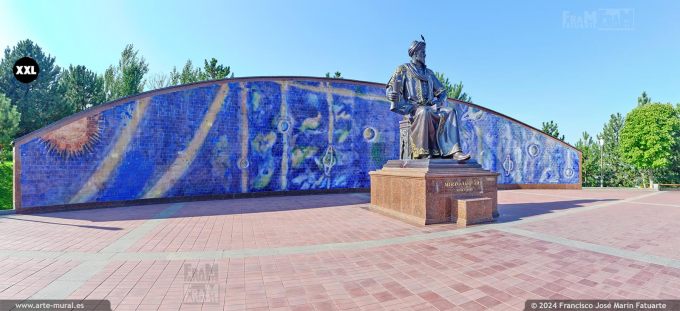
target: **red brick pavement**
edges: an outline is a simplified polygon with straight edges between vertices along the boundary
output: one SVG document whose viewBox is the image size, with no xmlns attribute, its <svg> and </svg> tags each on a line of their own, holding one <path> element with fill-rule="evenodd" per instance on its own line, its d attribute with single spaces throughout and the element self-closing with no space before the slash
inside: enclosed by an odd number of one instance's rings
<svg viewBox="0 0 680 311">
<path fill-rule="evenodd" d="M 355 251 L 322 251 L 314 254 L 254 257 L 211 261 L 158 261 L 154 262 L 132 261 L 113 263 L 72 295 L 71 298 L 110 299 L 115 306 L 131 308 L 141 305 L 168 310 L 186 309 L 192 305 L 182 305 L 182 288 L 187 279 L 183 270 L 185 263 L 194 266 L 216 263 L 219 278 L 213 283 L 220 287 L 222 305 L 205 305 L 203 309 L 299 308 L 310 305 L 319 310 L 366 309 L 391 309 L 402 310 L 420 306 L 454 310 L 487 309 L 501 310 L 522 309 L 525 299 L 593 299 L 598 298 L 625 299 L 680 298 L 680 270 L 589 252 L 582 252 L 559 245 L 525 238 L 492 230 L 462 236 Z"/>
<path fill-rule="evenodd" d="M 0 240 L 0 250 L 26 250 L 49 251 L 99 251 L 134 228 L 143 223 L 168 206 L 162 205 L 150 205 L 115 208 L 108 208 L 66 212 L 60 212 L 31 215 L 10 215 L 0 219 L 0 236 L 9 237 Z"/>
<path fill-rule="evenodd" d="M 546 233 L 575 240 L 610 246 L 633 251 L 676 259 L 680 259 L 680 210 L 680 206 L 643 205 L 636 202 L 630 202 L 565 216 L 549 220 L 519 225 L 518 228 L 536 232 Z M 563 225 L 566 221 L 570 225 Z"/>
<path fill-rule="evenodd" d="M 37 293 L 84 261 L 105 260 L 104 268 L 89 275 L 72 291 L 59 298 L 86 299 L 109 299 L 116 310 L 521 310 L 526 299 L 550 298 L 635 299 L 680 298 L 680 269 L 673 267 L 680 254 L 678 250 L 680 210 L 678 193 L 654 193 L 632 190 L 576 191 L 519 190 L 499 192 L 501 220 L 477 230 L 459 229 L 454 225 L 416 227 L 366 210 L 367 195 L 363 194 L 304 196 L 185 203 L 183 208 L 168 219 L 162 220 L 135 241 L 129 236 L 168 205 L 91 210 L 35 215 L 13 215 L 0 219 L 0 230 L 6 237 L 0 244 L 0 298 L 26 299 Z M 584 250 L 574 247 L 506 232 L 501 228 L 513 228 L 632 251 L 641 256 L 654 255 L 669 259 L 668 264 L 654 263 Z M 126 240 L 132 241 L 125 252 L 128 259 L 119 259 L 97 252 L 114 242 Z M 261 254 L 257 251 L 291 246 L 288 254 Z M 462 234 L 435 238 L 422 238 L 425 233 L 448 231 Z M 199 259 L 215 250 L 236 251 L 210 259 Z M 355 243 L 343 249 L 323 248 L 323 243 Z M 198 289 L 204 289 L 216 303 L 201 302 Z M 386 245 L 371 245 L 372 241 L 396 238 L 403 239 Z M 184 254 L 188 259 L 157 258 L 161 254 Z M 251 253 L 237 253 L 244 249 L 257 249 Z M 45 259 L 50 254 L 63 257 Z M 308 247 L 297 252 L 296 246 Z"/>
<path fill-rule="evenodd" d="M 431 227 L 417 227 L 363 209 L 367 204 L 368 194 L 336 194 L 328 195 L 312 200 L 302 196 L 237 200 L 196 202 L 188 203 L 176 217 L 166 222 L 128 250 L 152 252 L 220 250 L 293 246 L 372 240 L 411 235 L 426 232 L 455 229 L 456 225 L 443 225 Z"/>
</svg>

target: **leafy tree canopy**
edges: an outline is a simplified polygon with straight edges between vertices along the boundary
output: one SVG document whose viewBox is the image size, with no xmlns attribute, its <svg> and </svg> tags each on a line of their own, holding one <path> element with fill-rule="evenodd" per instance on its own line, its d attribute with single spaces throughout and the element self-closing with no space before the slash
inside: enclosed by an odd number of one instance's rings
<svg viewBox="0 0 680 311">
<path fill-rule="evenodd" d="M 604 186 L 633 186 L 639 183 L 639 174 L 634 166 L 622 161 L 620 151 L 620 133 L 625 123 L 624 117 L 619 113 L 611 115 L 609 121 L 604 124 L 602 132 L 597 136 L 603 140 L 603 162 Z"/>
<path fill-rule="evenodd" d="M 472 103 L 472 99 L 467 93 L 463 92 L 463 85 L 461 80 L 458 84 L 453 84 L 448 80 L 443 73 L 435 72 L 435 75 L 437 78 L 443 85 L 447 93 L 447 97 L 458 100 Z"/>
<path fill-rule="evenodd" d="M 20 121 L 19 130 L 16 135 L 21 136 L 44 126 L 70 114 L 70 110 L 62 104 L 63 100 L 63 91 L 59 86 L 58 81 L 61 70 L 55 63 L 55 58 L 45 54 L 40 46 L 27 39 L 18 42 L 16 46 L 11 48 L 7 47 L 4 51 L 4 56 L 0 62 L 0 93 L 4 93 L 23 117 Z M 12 68 L 17 60 L 26 56 L 31 57 L 38 63 L 40 70 L 38 77 L 35 81 L 27 84 L 17 81 L 14 76 Z"/>
<path fill-rule="evenodd" d="M 558 139 L 562 141 L 565 139 L 564 135 L 560 135 L 560 134 L 557 123 L 551 120 L 551 121 L 542 123 L 542 131 L 549 135 Z"/>
<path fill-rule="evenodd" d="M 204 61 L 204 65 L 201 80 L 215 80 L 227 78 L 230 76 L 231 72 L 230 67 L 219 64 L 217 59 L 213 57 L 209 62 L 206 58 Z"/>
<path fill-rule="evenodd" d="M 234 76 L 229 66 L 225 66 L 219 63 L 217 59 L 213 57 L 210 61 L 205 58 L 203 68 L 193 66 L 193 63 L 189 58 L 179 72 L 175 66 L 171 72 L 170 72 L 168 77 L 162 76 L 157 76 L 152 79 L 153 83 L 157 85 L 161 85 L 166 82 L 168 84 L 163 86 L 177 85 L 197 82 L 202 81 L 223 79 L 226 78 L 233 78 Z"/>
<path fill-rule="evenodd" d="M 594 186 L 599 185 L 598 177 L 600 173 L 600 168 L 599 164 L 600 154 L 597 145 L 590 134 L 586 132 L 583 132 L 581 137 L 574 146 L 582 152 L 582 174 L 581 174 L 583 186 Z"/>
<path fill-rule="evenodd" d="M 0 150 L 8 150 L 10 147 L 10 143 L 14 138 L 16 134 L 19 129 L 20 118 L 20 114 L 17 110 L 15 106 L 11 105 L 11 100 L 4 95 L 0 93 Z"/>
<path fill-rule="evenodd" d="M 121 57 L 117 66 L 110 65 L 104 74 L 104 92 L 107 101 L 137 94 L 143 91 L 145 83 L 144 77 L 148 71 L 148 64 L 144 58 L 138 55 L 139 51 L 134 49 L 133 44 L 128 44 L 121 53 Z"/>
<path fill-rule="evenodd" d="M 333 74 L 332 76 L 330 72 L 327 72 L 325 75 L 326 78 L 335 78 L 339 79 L 343 78 L 341 72 L 337 71 Z"/>
<path fill-rule="evenodd" d="M 641 95 L 642 96 L 639 96 L 637 100 L 639 106 L 640 105 L 645 105 L 651 103 L 651 99 L 652 98 L 648 97 L 647 93 L 643 91 Z"/>
<path fill-rule="evenodd" d="M 642 170 L 649 172 L 650 184 L 653 179 L 653 170 L 670 166 L 680 138 L 680 118 L 676 109 L 671 104 L 651 103 L 638 106 L 627 114 L 624 125 L 620 134 L 620 153 L 623 160 Z"/>
<path fill-rule="evenodd" d="M 64 91 L 64 98 L 66 102 L 71 108 L 73 113 L 81 111 L 102 103 L 105 101 L 104 86 L 104 78 L 91 71 L 84 66 L 80 65 L 76 66 L 70 65 L 68 69 L 64 71 L 60 79 L 60 82 Z"/>
</svg>

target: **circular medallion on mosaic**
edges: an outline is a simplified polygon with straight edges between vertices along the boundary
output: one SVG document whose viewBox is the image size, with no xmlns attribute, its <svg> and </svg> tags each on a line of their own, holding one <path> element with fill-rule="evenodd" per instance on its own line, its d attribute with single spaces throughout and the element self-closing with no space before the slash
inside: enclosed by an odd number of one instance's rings
<svg viewBox="0 0 680 311">
<path fill-rule="evenodd" d="M 539 156 L 538 155 L 540 151 L 540 147 L 536 144 L 530 144 L 528 148 L 528 154 L 533 157 Z"/>
<path fill-rule="evenodd" d="M 100 125 L 101 114 L 91 116 L 82 118 L 72 122 L 56 130 L 50 132 L 44 135 L 40 138 L 45 144 L 50 152 L 53 152 L 65 157 L 78 156 L 88 152 L 92 152 L 94 144 L 98 142 L 100 138 L 101 124 Z"/>
<path fill-rule="evenodd" d="M 240 169 L 244 169 L 249 167 L 249 161 L 246 159 L 240 159 L 237 164 L 237 165 Z"/>
<path fill-rule="evenodd" d="M 279 132 L 281 133 L 285 133 L 289 131 L 290 127 L 290 122 L 287 120 L 281 120 L 280 122 L 279 120 L 277 127 Z"/>
<path fill-rule="evenodd" d="M 368 127 L 364 129 L 363 134 L 364 139 L 368 142 L 374 142 L 377 137 L 377 130 L 371 127 Z"/>
</svg>

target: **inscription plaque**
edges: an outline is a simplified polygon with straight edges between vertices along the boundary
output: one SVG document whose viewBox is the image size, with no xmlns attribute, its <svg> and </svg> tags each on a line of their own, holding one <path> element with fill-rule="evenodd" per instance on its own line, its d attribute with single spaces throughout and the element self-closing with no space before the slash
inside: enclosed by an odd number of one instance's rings
<svg viewBox="0 0 680 311">
<path fill-rule="evenodd" d="M 472 193 L 484 193 L 484 179 L 477 177 L 462 177 L 460 178 L 453 178 L 441 180 L 435 182 L 435 192 L 444 194 L 445 193 L 457 194 Z"/>
<path fill-rule="evenodd" d="M 481 178 L 455 178 L 457 179 L 452 179 L 444 181 L 444 187 L 456 193 L 482 192 L 483 192 L 483 184 Z"/>
</svg>

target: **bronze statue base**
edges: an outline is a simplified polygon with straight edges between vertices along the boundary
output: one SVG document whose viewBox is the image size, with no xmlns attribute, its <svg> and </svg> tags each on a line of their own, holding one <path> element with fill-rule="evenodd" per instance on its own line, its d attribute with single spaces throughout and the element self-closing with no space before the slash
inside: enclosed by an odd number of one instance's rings
<svg viewBox="0 0 680 311">
<path fill-rule="evenodd" d="M 461 164 L 449 159 L 421 159 L 417 160 L 389 160 L 381 170 L 370 172 L 371 184 L 371 210 L 414 224 L 423 225 L 454 222 L 462 226 L 495 220 L 498 216 L 497 203 L 497 174 L 481 168 L 479 164 L 473 163 Z"/>
</svg>

